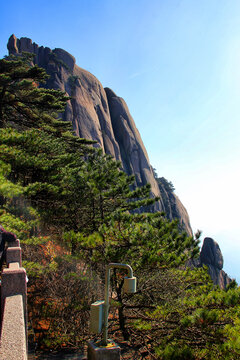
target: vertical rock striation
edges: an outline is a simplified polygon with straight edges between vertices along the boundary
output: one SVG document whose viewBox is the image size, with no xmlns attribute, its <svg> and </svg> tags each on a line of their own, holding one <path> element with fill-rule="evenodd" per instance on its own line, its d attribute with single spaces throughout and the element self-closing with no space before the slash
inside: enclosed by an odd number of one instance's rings
<svg viewBox="0 0 240 360">
<path fill-rule="evenodd" d="M 105 153 L 112 155 L 115 159 L 121 161 L 123 169 L 128 175 L 135 174 L 136 185 L 140 186 L 150 183 L 153 195 L 161 198 L 151 211 L 164 211 L 170 220 L 178 218 L 182 229 L 186 230 L 190 236 L 192 232 L 188 215 L 186 210 L 180 201 L 174 193 L 170 194 L 156 182 L 148 157 L 147 153 L 134 121 L 124 100 L 116 95 L 112 90 L 108 88 L 104 89 L 96 77 L 87 71 L 77 66 L 74 57 L 63 49 L 57 48 L 53 50 L 47 47 L 39 46 L 28 38 L 23 38 L 17 39 L 13 34 L 9 39 L 7 46 L 10 54 L 19 54 L 24 51 L 35 54 L 34 63 L 44 68 L 50 76 L 45 86 L 48 88 L 59 89 L 67 94 L 72 98 L 68 102 L 65 112 L 62 116 L 64 120 L 71 121 L 76 134 L 80 137 L 97 141 L 97 146 L 101 147 Z"/>
</svg>

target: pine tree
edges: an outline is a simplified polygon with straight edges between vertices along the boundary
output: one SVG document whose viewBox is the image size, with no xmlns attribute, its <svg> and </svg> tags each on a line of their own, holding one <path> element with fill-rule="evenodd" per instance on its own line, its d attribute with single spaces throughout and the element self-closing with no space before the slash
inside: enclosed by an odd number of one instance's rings
<svg viewBox="0 0 240 360">
<path fill-rule="evenodd" d="M 38 286 L 30 299 L 31 304 L 38 306 L 35 322 L 42 316 L 52 324 L 51 332 L 43 336 L 44 345 L 59 347 L 63 343 L 78 344 L 84 341 L 84 332 L 89 336 L 86 328 L 88 320 L 88 307 L 95 290 L 96 278 L 102 278 L 106 264 L 110 262 L 130 262 L 138 279 L 138 292 L 134 297 L 122 295 L 123 275 L 115 273 L 112 284 L 118 311 L 118 322 L 125 338 L 140 346 L 144 345 L 150 355 L 162 359 L 237 359 L 239 355 L 239 289 L 233 286 L 226 291 L 214 289 L 205 270 L 186 270 L 186 260 L 198 254 L 198 241 L 179 231 L 176 221 L 170 222 L 161 214 L 145 214 L 138 210 L 157 200 L 149 198 L 150 186 L 130 190 L 135 177 L 129 177 L 120 169 L 122 165 L 92 146 L 93 142 L 74 136 L 71 124 L 60 120 L 57 113 L 64 110 L 67 99 L 60 91 L 42 89 L 41 84 L 47 76 L 44 70 L 32 65 L 30 54 L 22 57 L 11 57 L 0 60 L 0 216 L 2 224 L 26 241 L 25 252 L 28 256 L 28 268 L 30 276 Z M 52 240 L 58 235 L 62 241 L 60 246 L 67 245 L 74 256 L 55 256 L 42 245 L 51 238 L 35 237 L 40 222 L 49 227 Z M 93 276 L 84 277 L 81 271 L 84 266 Z M 69 315 L 74 320 L 66 332 Z M 80 297 L 77 290 L 80 286 L 85 297 Z M 62 334 L 64 328 L 64 338 L 56 338 L 56 334 Z M 56 286 L 55 293 L 50 278 Z"/>
<path fill-rule="evenodd" d="M 38 86 L 46 80 L 48 76 L 44 70 L 36 65 L 30 66 L 34 55 L 25 53 L 21 56 L 10 56 L 7 58 L 0 60 L 0 127 L 6 126 L 9 124 L 15 124 L 21 127 L 37 127 L 50 122 L 49 113 L 62 112 L 65 107 L 67 98 L 61 91 L 49 89 L 44 89 Z"/>
<path fill-rule="evenodd" d="M 157 200 L 149 198 L 150 187 L 147 186 L 131 191 L 129 186 L 134 182 L 134 177 L 128 177 L 120 168 L 120 163 L 115 161 L 109 156 L 103 155 L 101 150 L 88 146 L 94 142 L 78 138 L 72 133 L 71 125 L 58 119 L 55 111 L 63 111 L 67 99 L 62 92 L 37 87 L 47 76 L 43 69 L 30 65 L 31 55 L 26 54 L 22 57 L 11 57 L 0 61 L 0 71 L 1 112 L 0 153 L 1 159 L 11 166 L 11 170 L 7 177 L 14 183 L 18 182 L 24 189 L 23 193 L 40 212 L 42 220 L 61 231 L 83 232 L 87 234 L 97 230 L 102 223 L 106 223 L 115 212 L 132 210 L 152 203 Z"/>
</svg>

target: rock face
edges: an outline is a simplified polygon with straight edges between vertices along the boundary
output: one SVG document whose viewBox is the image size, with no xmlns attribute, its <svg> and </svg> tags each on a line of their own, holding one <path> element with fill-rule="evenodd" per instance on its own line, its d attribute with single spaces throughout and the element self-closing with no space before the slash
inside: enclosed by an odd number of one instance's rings
<svg viewBox="0 0 240 360">
<path fill-rule="evenodd" d="M 10 54 L 19 54 L 25 52 L 35 53 L 34 63 L 44 68 L 50 76 L 46 84 L 48 88 L 60 89 L 71 97 L 62 116 L 64 120 L 72 122 L 74 130 L 79 137 L 95 140 L 105 153 L 110 154 L 117 160 L 121 161 L 124 171 L 129 175 L 134 174 L 137 187 L 150 183 L 153 195 L 161 198 L 151 211 L 164 211 L 170 220 L 177 218 L 182 229 L 186 230 L 188 234 L 192 235 L 189 218 L 186 210 L 179 199 L 174 193 L 167 181 L 156 181 L 147 153 L 134 121 L 124 100 L 116 95 L 111 89 L 102 87 L 101 83 L 92 74 L 76 65 L 74 57 L 63 49 L 57 48 L 53 50 L 47 47 L 39 46 L 27 37 L 18 39 L 12 34 L 7 45 Z M 200 254 L 200 258 L 190 264 L 199 267 L 207 264 L 212 281 L 224 289 L 231 280 L 223 270 L 223 259 L 221 251 L 217 243 L 212 238 L 205 238 Z"/>
<path fill-rule="evenodd" d="M 180 228 L 185 229 L 186 229 L 186 225 L 187 223 L 188 233 L 190 233 L 191 229 L 189 221 L 189 217 L 187 212 L 185 208 L 179 199 L 174 193 L 173 190 L 166 179 L 162 177 L 163 178 L 157 178 L 158 187 L 159 189 L 161 198 L 164 205 L 164 210 L 168 215 L 168 219 L 172 220 L 177 218 L 179 220 L 179 224 Z"/>
<path fill-rule="evenodd" d="M 152 192 L 159 195 L 159 190 L 156 182 L 153 178 L 153 173 L 149 161 L 148 156 L 140 135 L 137 129 L 133 119 L 130 114 L 127 105 L 123 99 L 119 97 L 109 88 L 105 88 L 107 96 L 110 113 L 111 121 L 115 138 L 119 146 L 121 159 L 124 169 L 128 175 L 135 174 L 136 182 L 139 187 L 147 183 L 151 183 Z"/>
<path fill-rule="evenodd" d="M 227 285 L 231 282 L 231 280 L 226 273 L 222 270 L 223 266 L 223 257 L 221 251 L 217 242 L 216 242 L 211 238 L 206 237 L 204 240 L 200 254 L 199 265 L 200 266 L 207 265 L 208 269 L 209 269 L 209 273 L 214 283 L 214 284 L 218 285 L 223 289 L 225 289 Z"/>
<path fill-rule="evenodd" d="M 123 169 L 129 175 L 134 173 L 136 180 L 136 185 L 141 186 L 147 183 L 151 184 L 152 196 L 160 197 L 160 199 L 150 211 L 164 211 L 169 219 L 178 218 L 182 229 L 186 230 L 190 236 L 192 232 L 188 215 L 186 210 L 180 201 L 174 193 L 169 195 L 156 181 L 143 142 L 132 117 L 124 100 L 116 95 L 112 90 L 108 88 L 104 89 L 99 81 L 90 73 L 76 65 L 74 57 L 67 52 L 61 49 L 56 49 L 52 50 L 47 47 L 39 46 L 30 39 L 26 38 L 17 39 L 13 34 L 10 38 L 7 46 L 10 54 L 19 54 L 24 51 L 36 54 L 35 55 L 34 63 L 44 68 L 50 76 L 45 86 L 49 88 L 60 89 L 71 97 L 62 116 L 64 120 L 72 122 L 74 130 L 79 137 L 96 140 L 98 145 L 102 148 L 105 153 L 110 154 L 117 160 L 121 161 Z"/>
</svg>

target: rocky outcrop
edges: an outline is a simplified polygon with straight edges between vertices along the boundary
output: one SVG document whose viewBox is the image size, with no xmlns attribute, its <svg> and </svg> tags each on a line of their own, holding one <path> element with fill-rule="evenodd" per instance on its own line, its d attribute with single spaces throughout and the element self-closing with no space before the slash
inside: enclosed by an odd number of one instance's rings
<svg viewBox="0 0 240 360">
<path fill-rule="evenodd" d="M 116 95 L 111 89 L 105 88 L 107 96 L 113 130 L 116 140 L 119 145 L 122 163 L 124 169 L 128 175 L 135 174 L 136 182 L 139 187 L 147 183 L 151 183 L 152 193 L 159 195 L 159 190 L 156 182 L 153 176 L 153 172 L 149 161 L 148 156 L 140 135 L 137 129 L 134 121 L 124 100 Z"/>
<path fill-rule="evenodd" d="M 216 242 L 211 238 L 206 237 L 208 238 L 205 238 L 203 243 L 200 255 L 200 260 L 201 264 L 210 265 L 220 270 L 223 268 L 223 257 L 219 246 L 217 242 Z"/>
<path fill-rule="evenodd" d="M 218 243 L 211 238 L 206 237 L 203 242 L 199 258 L 191 260 L 187 264 L 187 266 L 194 267 L 203 267 L 205 264 L 208 268 L 208 272 L 214 284 L 219 286 L 222 289 L 226 289 L 227 285 L 233 280 L 223 271 L 223 257 Z"/>
<path fill-rule="evenodd" d="M 227 274 L 222 270 L 223 268 L 223 257 L 219 246 L 217 242 L 216 242 L 211 238 L 206 237 L 204 240 L 201 250 L 200 255 L 199 262 L 199 266 L 207 265 L 209 272 L 210 275 L 215 285 L 219 285 L 221 289 L 225 289 L 227 285 L 231 282 L 231 280 Z"/>
<path fill-rule="evenodd" d="M 187 229 L 188 234 L 191 234 L 191 228 L 189 218 L 187 211 L 179 199 L 175 194 L 174 192 L 174 188 L 171 182 L 169 182 L 163 177 L 160 178 L 156 177 L 156 179 L 165 211 L 168 216 L 169 220 L 178 219 L 179 221 L 179 225 L 180 229 Z"/>
<path fill-rule="evenodd" d="M 161 190 L 155 179 L 148 157 L 147 153 L 134 121 L 124 100 L 116 95 L 112 90 L 108 88 L 104 89 L 96 77 L 87 71 L 77 66 L 74 57 L 63 49 L 56 49 L 52 50 L 47 47 L 39 46 L 28 38 L 22 38 L 18 39 L 13 35 L 9 38 L 8 46 L 9 54 L 19 54 L 24 51 L 35 54 L 34 63 L 44 68 L 50 76 L 46 83 L 46 87 L 62 90 L 71 97 L 62 116 L 64 120 L 71 121 L 76 134 L 80 137 L 97 141 L 97 146 L 101 147 L 105 153 L 112 155 L 116 160 L 120 160 L 124 171 L 128 174 L 134 174 L 136 179 L 136 185 L 141 186 L 147 183 L 151 185 L 152 195 L 161 198 L 151 211 L 164 211 L 169 219 L 178 218 L 181 226 L 185 230 L 191 235 L 192 232 L 188 215 L 185 209 L 175 194 L 169 194 L 164 190 Z M 165 196 L 161 195 L 165 191 Z"/>
</svg>

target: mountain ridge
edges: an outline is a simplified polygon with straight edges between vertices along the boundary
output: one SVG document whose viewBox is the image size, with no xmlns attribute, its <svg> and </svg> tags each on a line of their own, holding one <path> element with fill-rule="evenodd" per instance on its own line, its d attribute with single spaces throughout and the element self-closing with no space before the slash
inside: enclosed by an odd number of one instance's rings
<svg viewBox="0 0 240 360">
<path fill-rule="evenodd" d="M 64 120 L 72 122 L 74 130 L 77 136 L 97 141 L 97 146 L 101 147 L 105 153 L 112 155 L 115 159 L 121 161 L 123 169 L 128 175 L 134 174 L 136 186 L 141 186 L 149 183 L 151 186 L 151 196 L 161 198 L 156 204 L 148 210 L 153 211 L 164 211 L 169 220 L 178 219 L 180 229 L 184 230 L 190 235 L 192 235 L 192 231 L 189 218 L 187 211 L 177 196 L 173 193 L 169 193 L 155 179 L 148 155 L 138 130 L 125 101 L 114 93 L 110 88 L 104 88 L 98 79 L 92 74 L 76 65 L 75 58 L 65 50 L 57 48 L 53 50 L 47 47 L 39 46 L 30 39 L 23 37 L 18 40 L 13 34 L 9 39 L 7 47 L 10 54 L 19 54 L 23 52 L 35 53 L 34 63 L 45 69 L 50 76 L 46 83 L 46 88 L 60 89 L 72 98 L 67 103 L 66 109 L 62 116 Z M 167 203 L 160 194 L 164 192 Z"/>
</svg>

